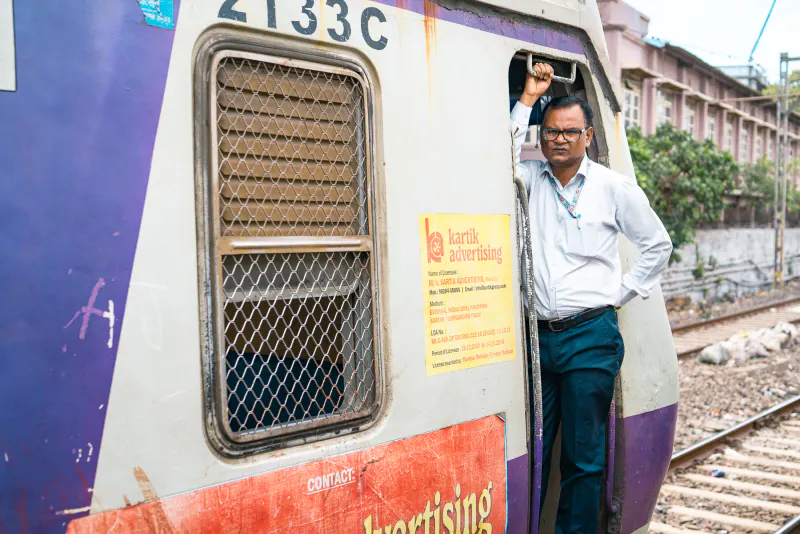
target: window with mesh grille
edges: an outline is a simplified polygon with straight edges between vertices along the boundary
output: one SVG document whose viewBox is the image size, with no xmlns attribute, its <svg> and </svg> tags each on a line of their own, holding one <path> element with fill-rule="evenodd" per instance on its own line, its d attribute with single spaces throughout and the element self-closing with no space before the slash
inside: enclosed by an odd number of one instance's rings
<svg viewBox="0 0 800 534">
<path fill-rule="evenodd" d="M 217 330 L 218 412 L 229 437 L 235 441 L 255 441 L 276 436 L 326 430 L 333 425 L 345 425 L 370 415 L 376 406 L 376 354 L 371 215 L 369 133 L 364 80 L 356 72 L 337 67 L 226 50 L 215 57 L 211 81 L 213 165 L 212 182 L 216 291 L 212 322 Z"/>
</svg>

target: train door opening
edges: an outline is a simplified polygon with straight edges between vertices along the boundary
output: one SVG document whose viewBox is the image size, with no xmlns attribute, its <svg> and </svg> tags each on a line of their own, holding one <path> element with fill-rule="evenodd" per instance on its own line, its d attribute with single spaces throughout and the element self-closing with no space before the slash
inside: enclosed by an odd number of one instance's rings
<svg viewBox="0 0 800 534">
<path fill-rule="evenodd" d="M 574 83 L 569 84 L 555 79 L 548 91 L 534 107 L 531 117 L 525 143 L 522 148 L 522 160 L 536 159 L 544 161 L 544 157 L 541 151 L 541 142 L 539 132 L 543 118 L 542 113 L 545 106 L 552 98 L 562 96 L 573 95 L 585 101 L 589 101 L 593 104 L 588 96 L 583 77 L 583 67 L 571 62 L 544 57 L 532 56 L 532 63 L 544 62 L 552 65 L 556 76 L 561 79 L 571 79 L 573 66 L 575 64 Z M 528 54 L 520 52 L 514 55 L 511 62 L 508 75 L 509 87 L 509 112 L 522 95 L 526 79 Z M 601 129 L 595 125 L 595 137 L 587 153 L 592 160 L 598 161 L 600 154 L 597 136 Z"/>
<path fill-rule="evenodd" d="M 528 373 L 527 394 L 530 457 L 537 460 L 532 460 L 529 471 L 531 494 L 530 515 L 531 527 L 528 531 L 546 534 L 554 533 L 556 515 L 560 491 L 560 455 L 561 430 L 557 433 L 551 459 L 551 467 L 546 498 L 541 510 L 538 510 L 539 488 L 541 488 L 541 466 L 534 463 L 540 458 L 542 416 L 540 398 L 541 386 L 539 375 L 537 339 L 534 322 L 526 321 L 524 330 Z M 584 83 L 585 77 L 591 75 L 585 65 L 551 57 L 530 54 L 521 50 L 511 60 L 508 73 L 509 93 L 509 111 L 511 111 L 523 93 L 529 63 L 547 63 L 553 66 L 556 77 L 548 90 L 534 106 L 521 152 L 521 160 L 545 160 L 541 147 L 540 129 L 543 122 L 543 111 L 548 102 L 557 97 L 571 95 L 588 102 L 596 109 L 597 101 L 591 84 Z M 598 112 L 593 125 L 595 135 L 586 153 L 591 160 L 607 164 L 607 149 L 600 117 Z M 524 255 L 520 264 L 523 297 L 520 301 L 525 302 L 525 276 L 536 276 L 535 272 L 526 273 Z M 601 515 L 599 525 L 606 525 L 606 508 L 601 505 Z M 518 221 L 520 227 L 526 223 L 521 212 Z M 524 253 L 524 241 L 520 240 L 520 254 Z M 531 313 L 523 309 L 523 316 L 530 319 Z M 603 488 L 610 488 L 604 479 Z M 601 498 L 605 503 L 606 497 L 605 491 Z M 522 211 L 519 201 L 517 207 L 518 212 Z M 536 406 L 535 412 L 531 413 L 531 406 Z M 614 465 L 607 460 L 606 465 Z M 538 521 L 538 529 L 533 523 Z"/>
</svg>

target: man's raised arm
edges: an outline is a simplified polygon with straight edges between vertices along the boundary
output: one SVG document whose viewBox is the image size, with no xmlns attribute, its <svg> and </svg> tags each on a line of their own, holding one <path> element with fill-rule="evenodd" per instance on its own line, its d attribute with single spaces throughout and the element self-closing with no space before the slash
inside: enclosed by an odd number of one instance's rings
<svg viewBox="0 0 800 534">
<path fill-rule="evenodd" d="M 516 175 L 523 180 L 528 190 L 530 190 L 532 170 L 530 166 L 520 162 L 522 148 L 529 123 L 532 107 L 547 90 L 550 86 L 554 72 L 552 66 L 543 63 L 539 63 L 534 66 L 535 77 L 528 73 L 524 90 L 522 95 L 512 111 L 511 116 L 511 131 L 513 135 L 514 147 L 514 160 Z"/>
</svg>

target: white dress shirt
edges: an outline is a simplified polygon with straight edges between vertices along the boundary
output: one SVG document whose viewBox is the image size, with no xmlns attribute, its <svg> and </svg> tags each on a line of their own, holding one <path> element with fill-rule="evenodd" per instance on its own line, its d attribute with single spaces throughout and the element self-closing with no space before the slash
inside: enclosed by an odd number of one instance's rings
<svg viewBox="0 0 800 534">
<path fill-rule="evenodd" d="M 537 316 L 541 319 L 551 320 L 566 317 L 585 310 L 608 305 L 621 306 L 638 295 L 646 300 L 666 267 L 672 250 L 671 240 L 663 225 L 650 206 L 644 193 L 634 180 L 591 161 L 585 157 L 575 177 L 564 187 L 555 178 L 549 163 L 537 160 L 519 161 L 532 109 L 518 102 L 511 113 L 511 129 L 514 139 L 514 155 L 517 176 L 524 181 L 529 197 L 530 216 Z M 622 275 L 617 236 L 621 232 L 639 248 L 640 255 L 630 271 Z M 575 211 L 581 218 L 573 218 L 558 198 L 547 176 L 553 176 L 558 192 L 570 203 L 583 176 L 585 180 Z"/>
</svg>

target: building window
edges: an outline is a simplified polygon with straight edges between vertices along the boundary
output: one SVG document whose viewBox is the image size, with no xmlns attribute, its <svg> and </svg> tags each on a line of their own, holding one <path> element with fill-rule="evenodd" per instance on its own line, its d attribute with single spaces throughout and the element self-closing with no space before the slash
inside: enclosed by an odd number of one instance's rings
<svg viewBox="0 0 800 534">
<path fill-rule="evenodd" d="M 670 92 L 659 89 L 658 92 L 658 113 L 657 126 L 672 122 L 673 95 Z"/>
<path fill-rule="evenodd" d="M 629 81 L 624 81 L 624 110 L 625 126 L 627 130 L 633 127 L 641 126 L 640 114 L 641 106 L 641 85 L 635 82 Z"/>
<path fill-rule="evenodd" d="M 368 84 L 360 72 L 342 67 L 227 50 L 217 52 L 211 61 L 210 110 L 211 165 L 207 185 L 208 284 L 213 298 L 207 318 L 208 338 L 212 341 L 215 393 L 213 412 L 225 437 L 239 446 L 279 442 L 284 446 L 320 437 L 322 433 L 349 431 L 374 413 L 377 406 L 376 292 L 372 212 L 371 125 Z"/>
<path fill-rule="evenodd" d="M 696 113 L 696 107 L 694 103 L 686 102 L 685 109 L 685 115 L 684 126 L 687 131 L 694 135 L 695 131 Z"/>
<path fill-rule="evenodd" d="M 739 157 L 739 161 L 743 162 L 747 162 L 750 160 L 749 155 L 749 142 L 750 140 L 749 131 L 746 126 L 742 123 L 740 138 Z"/>
<path fill-rule="evenodd" d="M 724 138 L 724 149 L 732 154 L 733 152 L 733 142 L 734 124 L 732 120 L 728 120 L 725 125 Z"/>
<path fill-rule="evenodd" d="M 717 142 L 716 133 L 716 119 L 715 115 L 713 111 L 709 110 L 707 117 L 707 130 L 706 134 L 707 138 L 711 140 L 715 143 Z"/>
<path fill-rule="evenodd" d="M 768 157 L 770 161 L 774 161 L 775 159 L 775 140 L 773 136 L 769 133 L 768 134 L 769 139 L 768 142 Z"/>
<path fill-rule="evenodd" d="M 762 136 L 757 134 L 756 132 L 755 147 L 755 158 L 756 160 L 760 159 L 763 155 L 762 150 L 763 152 L 763 143 Z"/>
</svg>

